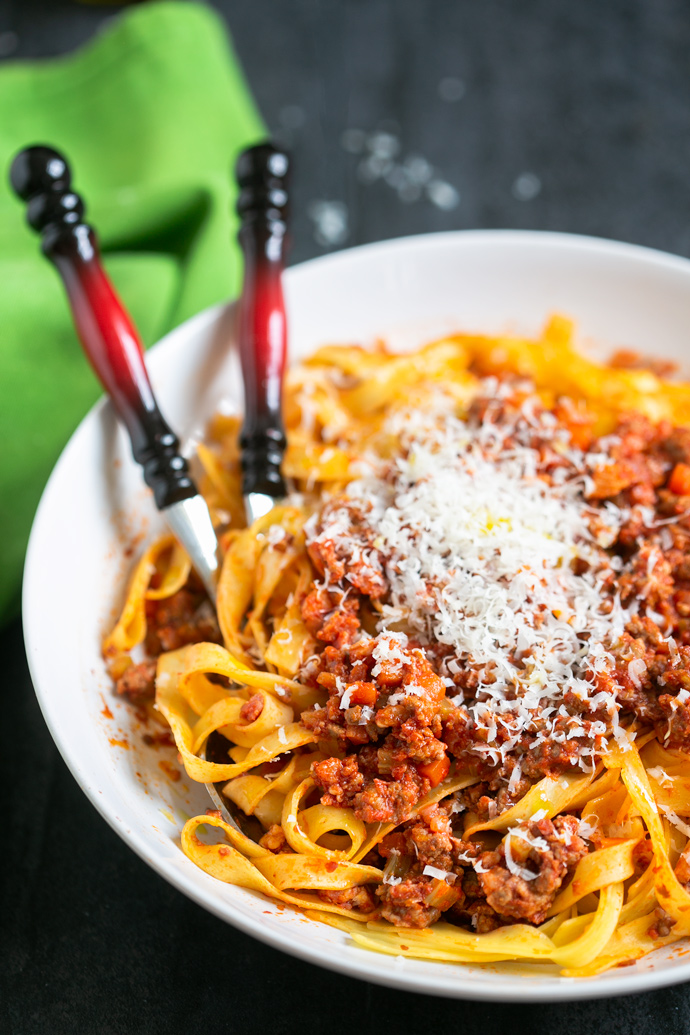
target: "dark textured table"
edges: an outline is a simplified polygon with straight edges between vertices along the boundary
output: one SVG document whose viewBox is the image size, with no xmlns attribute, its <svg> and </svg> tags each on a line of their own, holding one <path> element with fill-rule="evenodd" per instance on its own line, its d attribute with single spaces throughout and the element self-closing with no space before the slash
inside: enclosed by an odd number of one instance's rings
<svg viewBox="0 0 690 1035">
<path fill-rule="evenodd" d="M 294 262 L 337 247 L 423 231 L 477 227 L 542 228 L 614 237 L 690 256 L 690 6 L 680 0 L 482 0 L 218 0 L 267 123 L 292 145 L 296 164 Z M 0 633 L 4 678 L 0 754 L 3 801 L 0 1031 L 19 1035 L 76 1033 L 251 1032 L 439 1032 L 565 1031 L 570 1035 L 690 1032 L 690 989 L 687 985 L 628 998 L 534 1007 L 455 1002 L 402 993 L 340 977 L 266 948 L 206 913 L 161 880 L 121 842 L 88 803 L 57 753 L 41 718 L 26 667 L 19 622 Z M 51 56 L 85 41 L 117 8 L 48 0 L 0 0 L 0 56 Z"/>
</svg>

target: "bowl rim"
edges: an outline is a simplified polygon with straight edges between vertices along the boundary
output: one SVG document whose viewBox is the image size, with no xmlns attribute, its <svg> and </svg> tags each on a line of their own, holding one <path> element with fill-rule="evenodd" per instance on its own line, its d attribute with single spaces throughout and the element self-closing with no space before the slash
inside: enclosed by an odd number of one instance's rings
<svg viewBox="0 0 690 1035">
<path fill-rule="evenodd" d="M 683 274 L 690 274 L 690 258 L 645 245 L 590 235 L 558 231 L 493 228 L 444 231 L 406 235 L 349 247 L 288 266 L 285 273 L 289 281 L 307 274 L 315 267 L 324 268 L 333 265 L 345 265 L 363 255 L 384 254 L 389 251 L 422 251 L 427 248 L 432 250 L 464 243 L 469 245 L 489 242 L 528 249 L 537 249 L 547 245 L 573 253 L 597 253 L 615 258 L 634 261 Z M 168 333 L 150 348 L 156 348 L 183 327 L 210 310 L 204 310 Z"/>
<path fill-rule="evenodd" d="M 528 1002 L 571 1001 L 583 998 L 605 998 L 651 991 L 690 979 L 690 962 L 644 971 L 626 967 L 620 975 L 603 980 L 560 978 L 558 984 L 540 985 L 521 975 L 496 974 L 496 981 L 474 986 L 470 976 L 463 977 L 455 965 L 441 976 L 431 973 L 418 977 L 408 973 L 379 970 L 373 965 L 379 955 L 367 952 L 365 958 L 325 957 L 317 944 L 306 946 L 294 943 L 288 930 L 276 930 L 262 924 L 260 916 L 246 916 L 212 892 L 188 883 L 184 871 L 169 865 L 163 856 L 152 855 L 143 832 L 129 825 L 115 813 L 88 774 L 81 769 L 57 722 L 50 690 L 40 677 L 38 661 L 42 645 L 37 639 L 35 615 L 40 611 L 40 566 L 38 559 L 43 546 L 52 491 L 78 444 L 91 434 L 99 415 L 110 405 L 102 396 L 81 420 L 60 455 L 45 486 L 33 520 L 25 561 L 22 594 L 24 641 L 31 678 L 43 717 L 66 765 L 93 806 L 119 836 L 160 876 L 209 912 L 264 943 L 303 960 L 352 977 L 411 992 L 482 1001 Z M 418 251 L 487 242 L 530 248 L 545 246 L 634 260 L 681 273 L 690 279 L 690 259 L 640 245 L 591 236 L 547 231 L 493 229 L 489 230 L 463 230 L 413 235 L 356 246 L 302 262 L 286 269 L 287 282 L 309 275 L 315 267 L 345 266 L 363 255 L 384 255 L 391 251 Z M 173 329 L 148 350 L 147 355 L 163 350 L 172 340 L 203 332 L 216 324 L 229 303 L 219 303 L 200 312 Z"/>
</svg>

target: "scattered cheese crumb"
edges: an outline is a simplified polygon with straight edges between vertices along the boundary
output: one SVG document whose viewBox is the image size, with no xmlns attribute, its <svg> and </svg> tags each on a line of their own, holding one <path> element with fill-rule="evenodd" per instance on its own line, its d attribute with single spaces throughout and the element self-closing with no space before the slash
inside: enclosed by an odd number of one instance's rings
<svg viewBox="0 0 690 1035">
<path fill-rule="evenodd" d="M 426 864 L 422 872 L 426 876 L 430 876 L 439 880 L 447 880 L 451 882 L 455 882 L 456 876 L 452 871 L 448 871 Z"/>
</svg>

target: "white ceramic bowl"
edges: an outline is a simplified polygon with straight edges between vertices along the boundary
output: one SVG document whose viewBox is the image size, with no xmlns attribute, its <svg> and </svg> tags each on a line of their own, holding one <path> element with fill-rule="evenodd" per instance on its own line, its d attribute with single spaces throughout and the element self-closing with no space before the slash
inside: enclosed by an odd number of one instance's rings
<svg viewBox="0 0 690 1035">
<path fill-rule="evenodd" d="M 207 791 L 185 778 L 173 784 L 157 766 L 161 756 L 145 745 L 127 706 L 115 700 L 100 655 L 100 639 L 118 611 L 131 558 L 125 554 L 137 536 L 149 537 L 161 524 L 109 405 L 100 402 L 84 420 L 66 448 L 46 488 L 34 523 L 25 571 L 24 622 L 30 668 L 43 713 L 62 755 L 90 800 L 125 841 L 162 876 L 201 905 L 251 935 L 313 963 L 402 989 L 466 998 L 534 1001 L 619 995 L 690 979 L 690 962 L 672 946 L 633 966 L 585 980 L 560 978 L 553 967 L 510 964 L 477 967 L 395 959 L 352 947 L 344 934 L 278 907 L 254 893 L 217 882 L 186 860 L 177 838 L 185 817 L 208 807 Z M 558 311 L 576 318 L 582 339 L 603 347 L 628 346 L 647 354 L 686 360 L 690 344 L 690 262 L 646 249 L 577 236 L 515 232 L 461 232 L 403 239 L 346 251 L 293 268 L 286 275 L 292 358 L 302 357 L 324 342 L 369 342 L 382 335 L 398 347 L 413 347 L 449 330 L 538 332 L 550 312 Z M 238 366 L 232 345 L 232 310 L 220 307 L 200 314 L 167 336 L 149 355 L 150 374 L 164 413 L 183 438 L 194 437 L 220 404 L 237 404 L 241 394 Z"/>
</svg>

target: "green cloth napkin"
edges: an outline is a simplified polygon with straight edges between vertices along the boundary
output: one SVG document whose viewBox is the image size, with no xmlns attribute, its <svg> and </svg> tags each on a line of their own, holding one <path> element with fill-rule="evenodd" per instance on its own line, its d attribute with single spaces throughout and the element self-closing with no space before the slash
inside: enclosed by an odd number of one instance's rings
<svg viewBox="0 0 690 1035">
<path fill-rule="evenodd" d="M 232 204 L 231 169 L 237 152 L 263 136 L 263 126 L 218 18 L 206 5 L 171 1 L 143 4 L 110 24 L 98 37 L 77 53 L 57 60 L 11 63 L 0 69 L 0 550 L 0 623 L 16 611 L 23 558 L 32 517 L 48 474 L 67 438 L 100 391 L 75 337 L 62 287 L 52 266 L 40 254 L 38 237 L 26 227 L 24 207 L 11 195 L 6 174 L 15 152 L 31 143 L 47 143 L 65 151 L 73 166 L 75 186 L 86 197 L 88 218 L 97 228 L 107 268 L 148 345 L 184 319 L 238 291 L 240 262 Z"/>
</svg>

